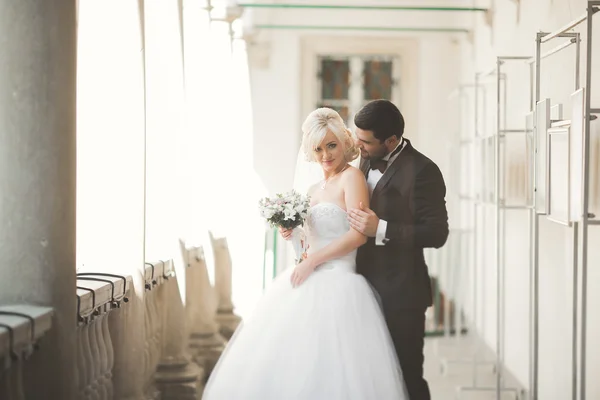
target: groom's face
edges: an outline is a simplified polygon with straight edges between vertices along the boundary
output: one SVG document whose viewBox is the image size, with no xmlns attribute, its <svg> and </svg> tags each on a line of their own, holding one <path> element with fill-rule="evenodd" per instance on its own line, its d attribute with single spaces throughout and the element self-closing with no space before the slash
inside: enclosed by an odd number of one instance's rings
<svg viewBox="0 0 600 400">
<path fill-rule="evenodd" d="M 368 130 L 363 130 L 357 127 L 355 131 L 356 137 L 357 138 L 356 142 L 357 146 L 360 150 L 362 159 L 375 160 L 383 158 L 387 153 L 387 148 L 384 142 L 382 142 L 374 136 L 373 132 Z"/>
</svg>

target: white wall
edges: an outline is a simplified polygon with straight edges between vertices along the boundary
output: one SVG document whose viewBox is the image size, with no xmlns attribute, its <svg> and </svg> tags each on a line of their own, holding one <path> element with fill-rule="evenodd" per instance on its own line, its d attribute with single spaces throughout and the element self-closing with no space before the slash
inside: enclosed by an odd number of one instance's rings
<svg viewBox="0 0 600 400">
<path fill-rule="evenodd" d="M 571 399 L 571 361 L 573 272 L 572 267 L 572 229 L 548 222 L 543 216 L 540 221 L 540 280 L 539 399 Z M 475 18 L 474 43 L 462 41 L 462 83 L 473 83 L 475 72 L 488 70 L 494 66 L 496 56 L 534 56 L 536 31 L 553 31 L 584 13 L 587 2 L 580 0 L 536 0 L 522 2 L 518 22 L 515 1 L 493 1 L 495 8 L 492 29 L 480 18 Z M 528 387 L 529 347 L 529 270 L 528 221 L 526 211 L 508 211 L 506 218 L 506 282 L 507 292 L 505 306 L 506 335 L 505 352 L 507 366 L 524 386 Z M 600 353 L 592 350 L 599 346 L 600 318 L 594 308 L 600 299 L 598 266 L 600 251 L 593 243 L 599 243 L 600 235 L 597 228 L 591 227 L 589 241 L 592 245 L 589 254 L 588 292 L 587 379 L 587 398 L 600 398 L 600 383 L 595 379 L 600 369 Z M 551 98 L 553 103 L 565 103 L 565 118 L 570 118 L 569 97 L 574 90 L 574 64 L 575 46 L 543 61 L 541 96 Z M 509 128 L 524 128 L 524 114 L 529 111 L 529 71 L 521 62 L 507 65 L 508 92 L 507 116 Z M 495 348 L 496 332 L 496 306 L 495 302 L 496 272 L 493 266 L 494 237 L 489 231 L 484 240 L 487 253 L 479 271 L 487 275 L 481 285 L 478 303 L 484 307 L 486 316 L 485 321 L 485 338 L 490 347 Z M 600 85 L 597 79 L 592 87 L 593 104 L 600 104 Z M 585 70 L 585 23 L 575 30 L 583 33 L 582 52 L 582 74 Z M 495 109 L 495 93 L 492 82 L 488 91 L 489 112 Z M 597 39 L 592 71 L 599 71 L 600 44 Z M 543 51 L 548 51 L 562 42 L 558 40 L 544 46 Z M 488 2 L 480 1 L 480 6 L 487 6 Z M 594 37 L 600 39 L 597 27 Z M 492 219 L 492 212 L 488 209 L 487 216 Z M 600 26 L 600 19 L 596 18 L 596 26 Z M 468 18 L 464 23 L 470 23 L 474 19 Z"/>
<path fill-rule="evenodd" d="M 266 188 L 271 193 L 286 191 L 291 189 L 295 164 L 298 150 L 301 120 L 299 103 L 301 98 L 300 65 L 300 50 L 299 37 L 295 32 L 281 31 L 270 43 L 268 68 L 261 68 L 250 64 L 250 71 L 254 128 L 254 151 L 255 169 L 261 177 Z M 248 52 L 254 51 L 253 47 L 249 45 Z"/>
</svg>

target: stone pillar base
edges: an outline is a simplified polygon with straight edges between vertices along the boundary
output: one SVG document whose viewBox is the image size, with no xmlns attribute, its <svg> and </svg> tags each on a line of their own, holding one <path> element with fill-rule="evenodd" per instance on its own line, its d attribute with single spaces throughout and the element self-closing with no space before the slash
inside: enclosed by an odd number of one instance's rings
<svg viewBox="0 0 600 400">
<path fill-rule="evenodd" d="M 241 318 L 233 313 L 233 309 L 221 309 L 217 311 L 216 320 L 220 327 L 219 330 L 222 336 L 228 340 L 230 339 L 241 322 Z"/>
<path fill-rule="evenodd" d="M 155 381 L 161 395 L 161 400 L 197 400 L 200 396 L 204 387 L 204 369 L 186 358 L 182 358 L 176 359 L 172 358 L 168 358 L 161 361 L 157 369 L 155 376 Z"/>
<path fill-rule="evenodd" d="M 198 400 L 201 396 L 204 386 L 203 382 L 193 382 L 185 383 L 181 382 L 183 383 L 172 384 L 167 387 L 163 388 L 161 392 L 161 400 Z"/>
<path fill-rule="evenodd" d="M 206 381 L 220 357 L 226 345 L 226 341 L 219 333 L 213 333 L 211 334 L 192 334 L 190 337 L 190 350 L 193 355 L 194 360 L 199 366 L 204 368 Z"/>
<path fill-rule="evenodd" d="M 155 385 L 151 385 L 151 386 L 146 388 L 144 391 L 144 400 L 160 400 L 160 392 L 153 386 Z"/>
</svg>

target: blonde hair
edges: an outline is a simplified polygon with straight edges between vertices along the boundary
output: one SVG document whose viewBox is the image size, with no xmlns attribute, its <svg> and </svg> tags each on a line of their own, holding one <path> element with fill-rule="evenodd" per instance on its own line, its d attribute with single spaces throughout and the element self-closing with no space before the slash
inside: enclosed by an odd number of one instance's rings
<svg viewBox="0 0 600 400">
<path fill-rule="evenodd" d="M 307 161 L 316 161 L 315 152 L 316 148 L 320 145 L 328 132 L 332 132 L 342 144 L 346 161 L 350 162 L 356 159 L 359 154 L 359 150 L 356 146 L 352 133 L 345 125 L 341 117 L 335 110 L 328 108 L 318 108 L 308 115 L 302 126 L 303 135 L 302 144 L 302 148 Z"/>
</svg>

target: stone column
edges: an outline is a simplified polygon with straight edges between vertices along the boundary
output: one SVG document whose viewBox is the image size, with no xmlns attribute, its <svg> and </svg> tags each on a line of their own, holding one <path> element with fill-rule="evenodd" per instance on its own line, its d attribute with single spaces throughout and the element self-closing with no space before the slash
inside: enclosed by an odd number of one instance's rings
<svg viewBox="0 0 600 400">
<path fill-rule="evenodd" d="M 204 372 L 197 364 L 191 361 L 191 357 L 187 353 L 187 329 L 185 329 L 185 311 L 179 294 L 177 278 L 171 278 L 165 285 L 166 294 L 165 305 L 167 309 L 165 321 L 165 332 L 163 354 L 155 375 L 156 384 L 161 393 L 161 400 L 195 400 L 202 391 L 202 384 Z"/>
<path fill-rule="evenodd" d="M 26 1 L 0 0 L 0 250 L 2 261 L 0 268 L 0 304 L 25 303 L 48 306 L 54 309 L 53 326 L 39 349 L 25 366 L 26 397 L 71 400 L 76 398 L 75 360 L 76 328 L 75 265 L 76 94 L 76 0 L 34 0 Z"/>
<path fill-rule="evenodd" d="M 219 332 L 218 326 L 215 321 L 216 303 L 216 295 L 210 282 L 202 248 L 197 248 L 187 256 L 190 266 L 187 277 L 187 318 L 190 329 L 190 348 L 197 364 L 205 368 L 206 376 L 210 374 L 225 347 L 225 340 Z"/>
<path fill-rule="evenodd" d="M 191 357 L 188 352 L 188 333 L 185 308 L 184 304 L 186 297 L 186 285 L 187 253 L 184 243 L 179 242 L 181 253 L 173 260 L 175 275 L 164 283 L 165 295 L 163 307 L 165 306 L 162 355 L 155 376 L 156 384 L 161 393 L 161 400 L 196 400 L 202 394 L 204 370 L 195 363 L 191 361 Z"/>
<path fill-rule="evenodd" d="M 240 317 L 234 314 L 234 306 L 232 302 L 232 264 L 227 241 L 225 237 L 215 238 L 211 232 L 210 237 L 214 254 L 215 272 L 215 286 L 218 296 L 218 304 L 216 320 L 220 327 L 220 332 L 225 338 L 230 339 L 241 321 Z"/>
</svg>

